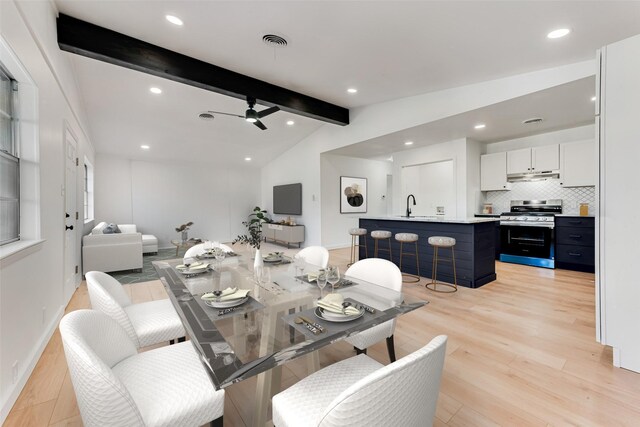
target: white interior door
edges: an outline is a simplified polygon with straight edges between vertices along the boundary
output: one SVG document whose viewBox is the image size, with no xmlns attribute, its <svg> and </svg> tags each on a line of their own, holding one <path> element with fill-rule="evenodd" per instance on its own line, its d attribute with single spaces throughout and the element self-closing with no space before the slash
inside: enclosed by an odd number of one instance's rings
<svg viewBox="0 0 640 427">
<path fill-rule="evenodd" d="M 67 126 L 65 129 L 65 187 L 64 191 L 65 197 L 65 201 L 64 224 L 65 228 L 64 249 L 64 295 L 67 301 L 71 297 L 77 286 L 78 267 L 77 244 L 78 219 L 77 202 L 77 140 Z"/>
</svg>

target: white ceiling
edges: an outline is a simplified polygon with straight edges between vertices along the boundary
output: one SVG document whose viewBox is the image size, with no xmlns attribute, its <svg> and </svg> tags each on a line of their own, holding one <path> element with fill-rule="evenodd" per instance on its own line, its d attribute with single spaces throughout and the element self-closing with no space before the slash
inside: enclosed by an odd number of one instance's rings
<svg viewBox="0 0 640 427">
<path fill-rule="evenodd" d="M 331 151 L 332 154 L 381 160 L 387 160 L 394 152 L 407 150 L 462 138 L 469 138 L 482 143 L 490 143 L 594 123 L 595 111 L 595 104 L 591 99 L 595 90 L 595 77 L 588 77 L 576 81 L 496 104 L 411 128 Z M 542 118 L 542 122 L 534 124 L 522 124 L 524 120 L 535 117 Z M 482 129 L 474 129 L 475 125 L 481 123 L 487 126 Z M 411 146 L 404 145 L 405 141 L 413 141 Z"/>
<path fill-rule="evenodd" d="M 461 85 L 592 59 L 597 48 L 640 32 L 640 2 L 584 1 L 411 1 L 99 1 L 55 0 L 61 12 L 247 75 L 350 108 Z M 206 157 L 235 162 L 246 154 L 264 161 L 278 154 L 315 130 L 322 123 L 297 116 L 295 129 L 280 125 L 290 115 L 280 112 L 265 119 L 268 131 L 246 126 L 240 119 L 218 117 L 211 123 L 194 118 L 203 109 L 244 112 L 245 104 L 240 101 L 83 58 L 73 57 L 90 122 L 90 131 L 98 152 L 115 152 L 129 156 L 145 139 L 153 148 L 144 156 L 180 156 L 198 147 Z M 260 37 L 267 33 L 281 34 L 289 40 L 289 47 L 274 49 L 263 44 Z M 562 39 L 547 40 L 546 32 L 559 27 L 571 27 L 572 34 Z M 169 13 L 179 16 L 186 24 L 182 27 L 172 26 L 163 17 Z M 160 97 L 152 97 L 147 88 L 154 84 L 161 85 L 165 91 Z M 358 87 L 357 95 L 346 94 L 346 87 Z"/>
</svg>

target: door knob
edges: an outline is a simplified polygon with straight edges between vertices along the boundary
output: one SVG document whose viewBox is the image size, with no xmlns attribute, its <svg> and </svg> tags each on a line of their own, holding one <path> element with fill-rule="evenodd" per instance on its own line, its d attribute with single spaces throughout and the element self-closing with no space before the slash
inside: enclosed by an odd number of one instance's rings
<svg viewBox="0 0 640 427">
<path fill-rule="evenodd" d="M 72 225 L 71 226 L 67 226 L 66 225 L 65 230 L 73 230 L 74 228 L 74 226 Z"/>
</svg>

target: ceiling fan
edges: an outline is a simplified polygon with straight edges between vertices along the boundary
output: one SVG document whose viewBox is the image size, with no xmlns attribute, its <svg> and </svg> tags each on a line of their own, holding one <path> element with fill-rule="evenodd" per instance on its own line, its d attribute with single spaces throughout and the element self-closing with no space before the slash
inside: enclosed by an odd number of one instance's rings
<svg viewBox="0 0 640 427">
<path fill-rule="evenodd" d="M 273 106 L 258 112 L 259 111 L 254 110 L 254 106 L 256 102 L 256 99 L 252 97 L 247 97 L 248 108 L 246 111 L 244 116 L 231 113 L 222 112 L 214 111 L 208 111 L 209 113 L 214 114 L 219 114 L 243 118 L 248 122 L 252 123 L 256 126 L 262 130 L 266 130 L 268 128 L 259 120 L 265 117 L 280 110 L 278 106 Z"/>
</svg>

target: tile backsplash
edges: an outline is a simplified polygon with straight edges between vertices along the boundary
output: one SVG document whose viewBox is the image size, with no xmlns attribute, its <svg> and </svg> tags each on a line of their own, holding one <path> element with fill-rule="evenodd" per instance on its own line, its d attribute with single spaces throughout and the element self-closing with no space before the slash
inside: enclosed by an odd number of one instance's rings
<svg viewBox="0 0 640 427">
<path fill-rule="evenodd" d="M 498 213 L 509 211 L 511 200 L 533 200 L 562 199 L 563 203 L 563 214 L 579 214 L 579 203 L 589 203 L 589 215 L 595 215 L 597 207 L 595 200 L 595 187 L 591 186 L 587 187 L 578 187 L 566 188 L 561 186 L 559 180 L 555 179 L 548 179 L 550 180 L 527 182 L 513 182 L 511 191 L 491 191 L 484 193 L 484 203 L 493 203 L 493 212 Z"/>
</svg>

